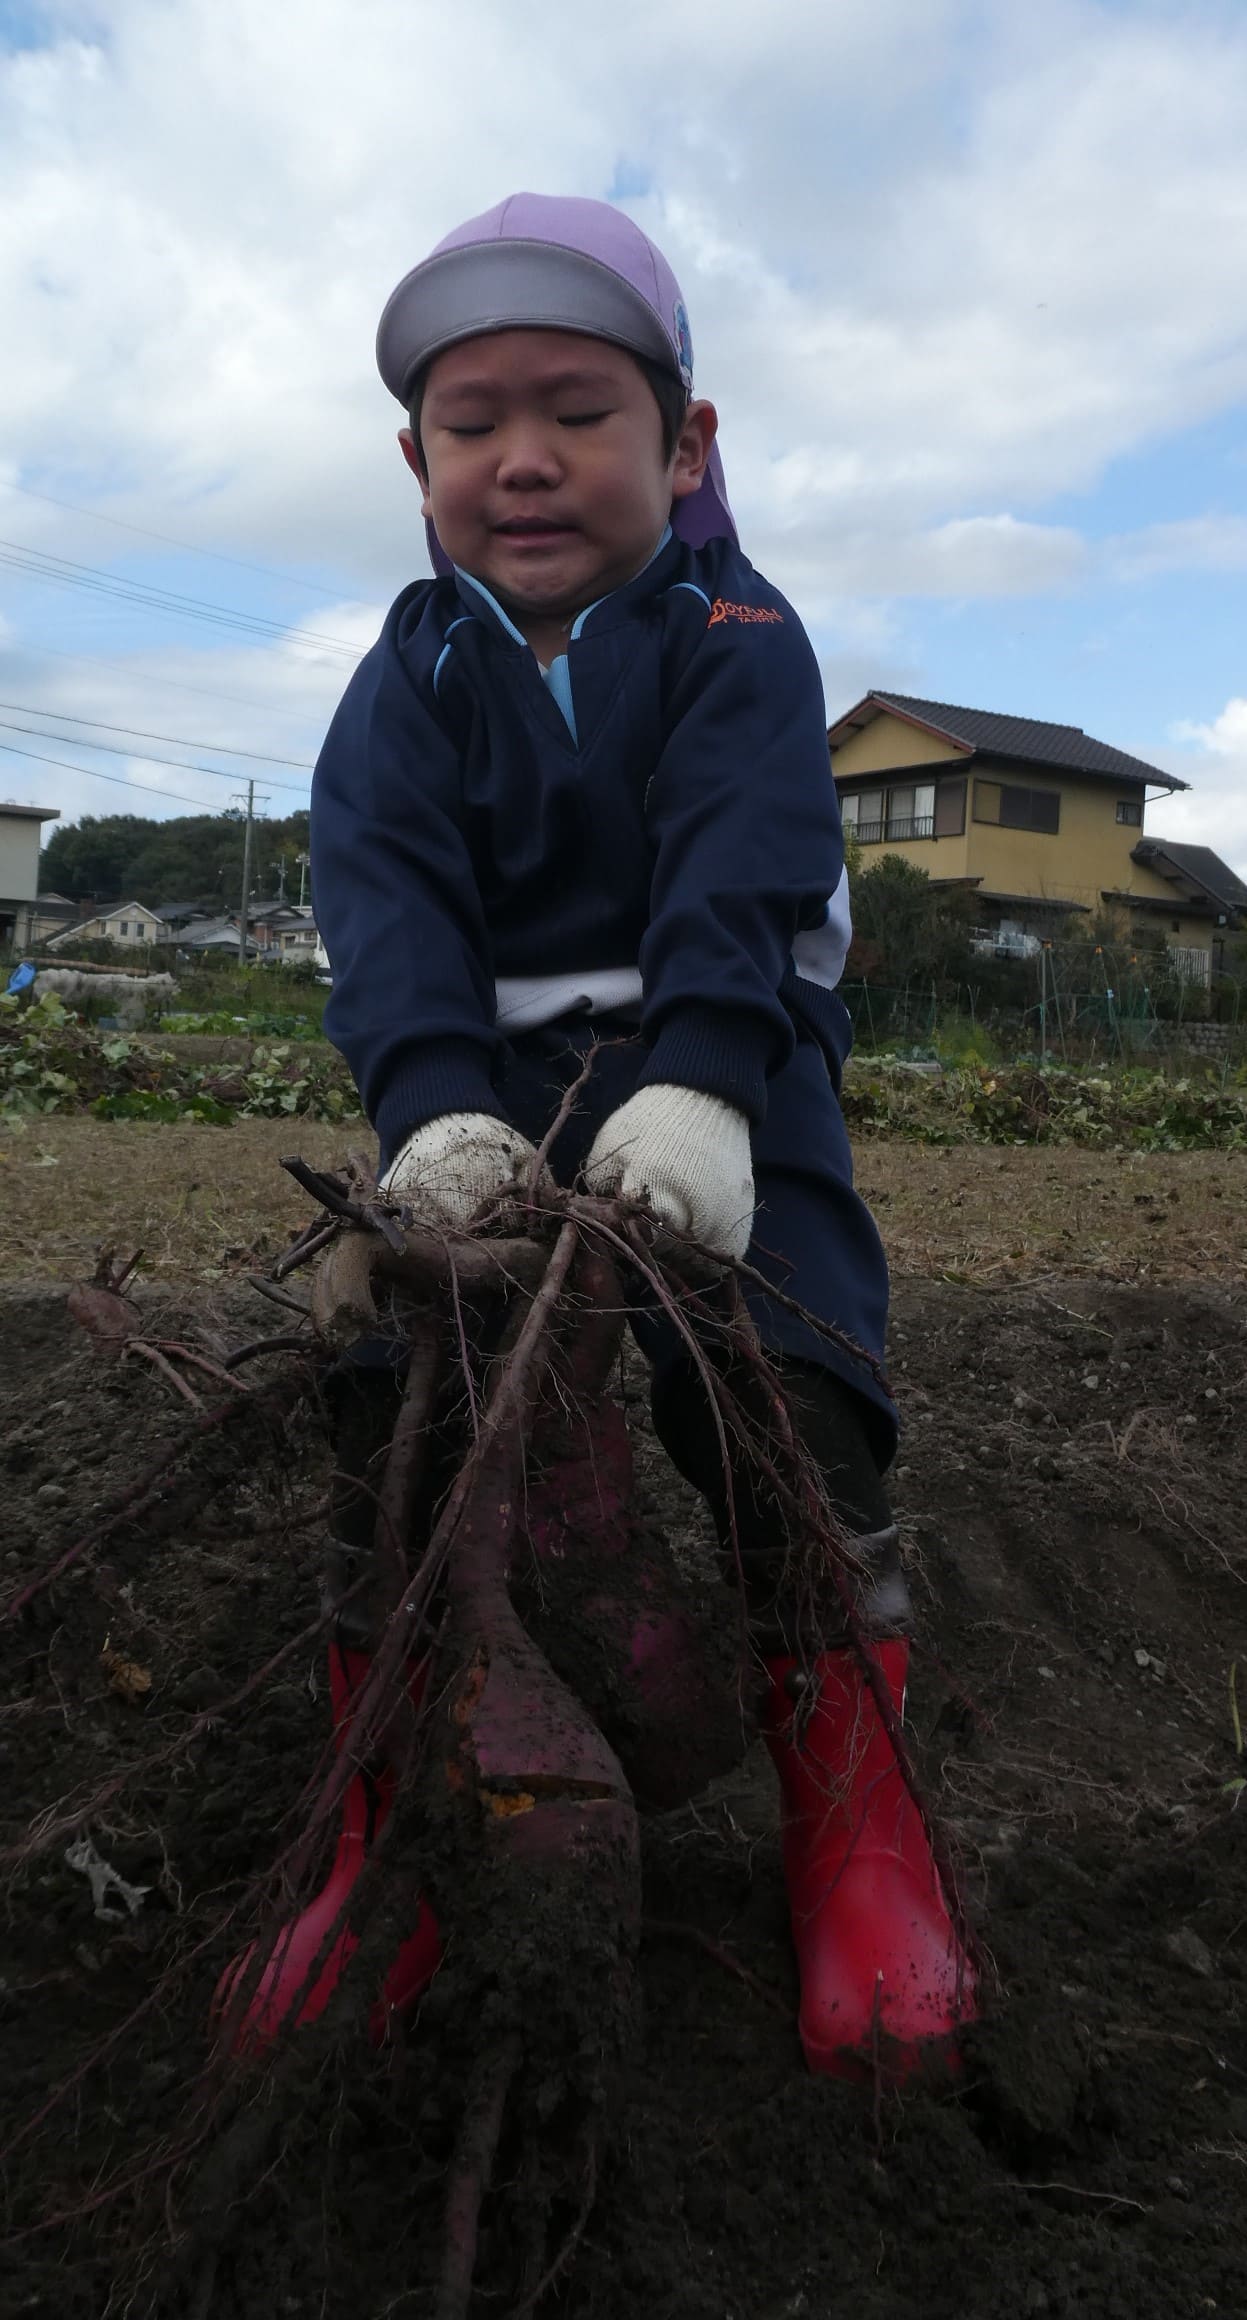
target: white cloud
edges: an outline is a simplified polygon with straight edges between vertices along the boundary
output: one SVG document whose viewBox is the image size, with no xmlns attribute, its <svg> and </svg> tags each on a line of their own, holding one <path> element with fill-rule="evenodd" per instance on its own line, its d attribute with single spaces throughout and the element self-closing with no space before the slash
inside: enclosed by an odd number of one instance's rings
<svg viewBox="0 0 1247 2320">
<path fill-rule="evenodd" d="M 1173 727 L 1173 738 L 1179 741 L 1198 744 L 1218 757 L 1229 760 L 1234 763 L 1247 765 L 1247 698 L 1233 697 L 1216 718 L 1208 723 L 1181 721 Z"/>
<path fill-rule="evenodd" d="M 1242 877 L 1247 880 L 1247 697 L 1232 697 L 1212 721 L 1179 720 L 1171 729 L 1170 739 L 1181 746 L 1155 753 L 1154 761 L 1193 784 L 1191 791 L 1149 808 L 1148 834 L 1209 846 Z"/>
<path fill-rule="evenodd" d="M 186 812 L 229 807 L 251 774 L 274 816 L 307 804 L 311 764 L 351 666 L 341 656 L 289 641 L 254 647 L 163 647 L 97 657 L 37 650 L 0 640 L 0 793 L 24 802 L 56 802 L 64 820 L 122 812 L 164 816 L 179 810 L 175 800 L 184 799 Z M 379 606 L 330 606 L 323 617 L 326 631 L 362 652 L 376 634 L 383 609 Z M 87 747 L 91 736 L 111 746 L 96 754 Z M 131 780 L 145 795 L 115 786 Z"/>
<path fill-rule="evenodd" d="M 1215 514 L 1143 527 L 1106 544 L 1105 561 L 1116 577 L 1129 581 L 1144 580 L 1177 570 L 1237 572 L 1247 571 L 1247 518 Z"/>
<path fill-rule="evenodd" d="M 632 204 L 685 270 L 706 387 L 724 402 L 727 457 L 742 510 L 817 536 L 903 508 L 907 528 L 1084 484 L 1105 458 L 1247 391 L 1247 80 L 1247 44 L 1184 11 L 1132 20 L 1067 0 L 1030 32 L 958 0 L 826 7 L 790 0 L 778 40 L 774 12 L 732 0 L 691 74 L 656 99 L 652 61 L 670 26 L 659 0 L 639 0 L 626 20 L 551 0 L 412 11 L 398 0 L 308 0 L 293 43 L 283 13 L 231 0 L 113 0 L 106 47 L 68 43 L 8 61 L 0 80 L 0 298 L 23 358 L 0 381 L 0 421 L 21 458 L 42 463 L 56 447 L 131 502 L 176 501 L 206 538 L 249 536 L 286 557 L 319 553 L 375 574 L 409 552 L 414 526 L 388 440 L 393 414 L 371 370 L 371 331 L 388 286 L 450 222 L 524 181 L 603 193 L 621 153 L 654 172 L 657 192 Z M 939 119 L 953 83 L 961 83 L 959 135 Z"/>
<path fill-rule="evenodd" d="M 681 51 L 665 0 L 610 11 L 574 1 L 305 0 L 298 13 L 223 0 L 101 0 L 95 18 L 48 9 L 64 36 L 0 61 L 0 432 L 21 482 L 219 550 L 316 575 L 371 605 L 424 567 L 416 497 L 392 443 L 398 415 L 373 372 L 371 342 L 384 295 L 448 225 L 520 185 L 604 195 L 623 166 L 634 212 L 663 242 L 686 283 L 703 386 L 720 404 L 728 475 L 746 546 L 818 625 L 833 699 L 883 637 L 904 657 L 893 601 L 1014 597 L 1244 563 L 1242 520 L 1202 510 L 1097 544 L 1041 513 L 1054 497 L 1086 491 L 1108 465 L 1247 398 L 1247 21 L 1210 0 L 1163 0 L 1134 11 L 1071 0 L 1024 12 L 965 0 L 719 0 L 706 40 Z M 333 695 L 333 673 L 270 651 L 168 647 L 123 652 L 115 677 L 58 675 L 57 699 L 137 716 L 161 677 L 261 695 L 238 746 L 256 745 L 297 694 L 310 722 Z M 0 493 L 0 533 L 99 564 L 137 546 L 58 510 Z M 97 649 L 85 608 L 69 597 L 60 648 Z M 236 602 L 237 576 L 200 566 L 196 593 Z M 299 617 L 314 629 L 349 616 L 299 597 Z M 4 596 L 21 634 L 46 638 Z"/>
</svg>

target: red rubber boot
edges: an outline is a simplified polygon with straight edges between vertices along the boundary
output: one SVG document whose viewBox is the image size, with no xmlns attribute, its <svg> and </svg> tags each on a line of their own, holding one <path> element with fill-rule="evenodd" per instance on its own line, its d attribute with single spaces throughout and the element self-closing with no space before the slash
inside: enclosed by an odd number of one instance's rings
<svg viewBox="0 0 1247 2320">
<path fill-rule="evenodd" d="M 820 1654 L 795 1704 L 787 1682 L 800 1663 L 785 1656 L 766 1660 L 771 1689 L 766 1721 L 767 1741 L 779 1775 L 783 1806 L 783 1857 L 801 1985 L 799 2030 L 808 2065 L 814 2073 L 858 2079 L 878 2064 L 890 2079 L 902 2079 L 933 2053 L 955 2062 L 954 2033 L 975 2018 L 975 1975 L 952 1923 L 920 1814 L 902 1779 L 890 1741 L 855 1653 L 846 1648 Z M 903 1713 L 909 1645 L 904 1638 L 880 1641 L 873 1647 L 898 1715 Z"/>
<path fill-rule="evenodd" d="M 345 1792 L 340 1830 L 331 1870 L 324 1887 L 300 1916 L 278 1934 L 269 1962 L 254 1989 L 234 2038 L 238 2050 L 273 2043 L 283 2028 L 311 2023 L 323 2012 L 359 1942 L 345 1919 L 313 1982 L 307 1981 L 362 1869 L 369 1847 L 386 1819 L 393 1800 L 393 1775 L 387 1768 L 375 1773 L 367 1766 L 356 1773 Z M 381 2042 L 393 2014 L 407 2011 L 428 1985 L 441 1959 L 440 1934 L 430 1906 L 421 1900 L 414 1929 L 401 1946 L 389 1970 L 369 2022 L 375 2042 Z M 372 1663 L 368 1653 L 349 1650 L 335 1639 L 329 1647 L 329 1674 L 335 1738 L 339 1747 L 353 1703 Z M 228 1966 L 217 1987 L 212 2011 L 222 2014 L 254 1954 L 254 1945 Z M 412 1679 L 411 1692 L 417 1706 L 424 1688 L 425 1668 Z"/>
</svg>

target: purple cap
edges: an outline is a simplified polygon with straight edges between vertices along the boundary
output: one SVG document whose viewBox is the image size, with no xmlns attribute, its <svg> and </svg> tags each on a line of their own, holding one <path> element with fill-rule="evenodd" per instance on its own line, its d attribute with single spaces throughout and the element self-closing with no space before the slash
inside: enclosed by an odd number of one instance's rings
<svg viewBox="0 0 1247 2320">
<path fill-rule="evenodd" d="M 660 251 L 628 216 L 605 202 L 520 193 L 456 229 L 401 281 L 386 304 L 377 335 L 377 359 L 382 379 L 406 409 L 420 375 L 437 354 L 462 340 L 507 328 L 559 328 L 605 339 L 662 366 L 692 391 L 692 345 L 688 317 L 678 282 Z M 671 521 L 675 533 L 693 547 L 736 534 L 716 445 L 697 493 L 673 503 Z M 429 543 L 435 570 L 445 573 L 452 568 L 430 524 Z"/>
</svg>

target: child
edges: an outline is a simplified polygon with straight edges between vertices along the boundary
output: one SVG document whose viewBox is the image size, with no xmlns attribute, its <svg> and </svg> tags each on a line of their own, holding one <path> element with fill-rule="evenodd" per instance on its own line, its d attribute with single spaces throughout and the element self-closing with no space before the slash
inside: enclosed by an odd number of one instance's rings
<svg viewBox="0 0 1247 2320">
<path fill-rule="evenodd" d="M 378 331 L 379 370 L 408 417 L 398 441 L 420 489 L 435 577 L 405 589 L 348 688 L 315 771 L 311 846 L 317 915 L 335 974 L 326 1020 L 380 1137 L 385 1186 L 428 1216 L 461 1225 L 528 1162 L 593 1041 L 608 1041 L 549 1162 L 559 1180 L 646 1201 L 658 1219 L 754 1266 L 862 1351 L 860 1358 L 762 1294 L 750 1300 L 862 1569 L 860 1612 L 899 1712 L 904 1695 L 909 1607 L 881 1475 L 895 1446 L 895 1410 L 880 1374 L 888 1284 L 881 1244 L 853 1183 L 837 1093 L 850 1030 L 836 987 L 849 936 L 842 844 L 817 665 L 795 613 L 739 551 L 708 402 L 693 397 L 690 327 L 677 283 L 659 252 L 626 216 L 598 202 L 517 195 L 454 233 L 392 293 Z M 890 2033 L 901 2068 L 967 2017 L 970 1985 L 930 1854 L 834 1600 L 822 1606 L 825 1649 L 799 1661 L 782 1515 L 743 1473 L 736 1482 L 737 1524 L 755 1637 L 770 1679 L 767 1733 L 783 1787 L 785 1865 L 801 1979 L 801 2035 L 810 2067 L 831 2072 Z M 727 1525 L 718 1441 L 701 1381 L 668 1325 L 645 1313 L 636 1331 L 654 1366 L 653 1419 L 665 1447 Z M 336 1584 L 358 1572 L 371 1525 L 340 1522 Z M 426 1941 L 404 1989 L 428 1973 Z"/>
</svg>

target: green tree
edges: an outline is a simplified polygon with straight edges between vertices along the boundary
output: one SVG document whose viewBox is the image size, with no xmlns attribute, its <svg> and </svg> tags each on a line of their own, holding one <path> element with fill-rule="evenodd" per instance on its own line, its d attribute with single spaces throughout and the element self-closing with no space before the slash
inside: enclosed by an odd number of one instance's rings
<svg viewBox="0 0 1247 2320">
<path fill-rule="evenodd" d="M 137 900 L 152 906 L 168 901 L 188 902 L 208 911 L 234 910 L 240 903 L 244 832 L 243 816 L 235 811 L 157 821 L 128 815 L 90 816 L 55 830 L 40 858 L 40 888 L 83 900 Z M 277 819 L 256 819 L 253 843 L 253 892 L 262 899 L 275 899 L 278 889 L 277 861 L 285 855 L 289 894 L 298 895 L 294 856 L 307 850 L 309 818 L 305 810 Z"/>
<path fill-rule="evenodd" d="M 884 854 L 852 878 L 851 893 L 855 940 L 849 968 L 850 977 L 899 988 L 912 982 L 933 983 L 940 989 L 965 978 L 970 964 L 969 939 L 974 909 L 972 896 L 963 890 L 934 887 L 927 873 L 896 854 Z"/>
</svg>

